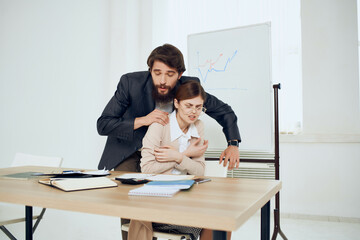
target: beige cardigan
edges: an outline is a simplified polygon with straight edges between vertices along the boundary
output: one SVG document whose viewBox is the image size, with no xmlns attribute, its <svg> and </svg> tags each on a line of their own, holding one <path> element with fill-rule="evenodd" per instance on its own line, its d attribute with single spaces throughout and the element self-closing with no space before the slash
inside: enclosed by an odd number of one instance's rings
<svg viewBox="0 0 360 240">
<path fill-rule="evenodd" d="M 135 220 L 131 220 L 130 223 L 128 233 L 128 240 L 151 240 L 153 239 L 153 235 L 152 222 L 142 221 Z"/>
<path fill-rule="evenodd" d="M 149 127 L 147 132 L 143 139 L 143 146 L 141 155 L 142 155 L 140 166 L 141 166 L 141 172 L 145 173 L 170 174 L 174 168 L 182 172 L 183 173 L 192 175 L 203 176 L 205 169 L 205 160 L 204 156 L 191 158 L 184 156 L 182 161 L 179 165 L 175 162 L 160 162 L 156 161 L 154 154 L 154 149 L 162 146 L 169 145 L 179 149 L 179 145 L 178 140 L 171 142 L 170 131 L 170 123 L 164 126 L 158 123 L 152 123 Z M 203 141 L 204 135 L 204 126 L 201 120 L 197 120 L 194 124 L 197 129 L 199 136 Z M 191 138 L 190 143 L 196 140 L 196 138 Z"/>
</svg>

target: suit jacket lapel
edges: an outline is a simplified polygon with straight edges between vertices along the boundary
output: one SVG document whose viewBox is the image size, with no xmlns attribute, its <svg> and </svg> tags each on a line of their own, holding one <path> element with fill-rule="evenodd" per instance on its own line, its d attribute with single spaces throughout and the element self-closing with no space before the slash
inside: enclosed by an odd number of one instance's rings
<svg viewBox="0 0 360 240">
<path fill-rule="evenodd" d="M 143 107 L 146 114 L 147 114 L 154 110 L 155 106 L 155 102 L 152 96 L 153 83 L 150 72 L 147 78 L 147 82 L 144 89 L 144 96 Z"/>
</svg>

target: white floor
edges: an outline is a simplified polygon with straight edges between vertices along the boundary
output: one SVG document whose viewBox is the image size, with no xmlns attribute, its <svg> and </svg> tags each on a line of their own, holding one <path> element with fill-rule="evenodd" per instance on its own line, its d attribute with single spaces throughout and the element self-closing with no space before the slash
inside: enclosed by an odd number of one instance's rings
<svg viewBox="0 0 360 240">
<path fill-rule="evenodd" d="M 282 217 L 280 222 L 280 226 L 282 230 L 286 237 L 290 240 L 360 240 L 360 223 L 340 222 L 327 221 L 311 220 L 302 219 L 286 218 Z M 235 240 L 240 239 L 260 239 L 260 216 L 254 216 L 249 220 L 231 236 Z M 276 239 L 283 239 L 279 234 Z M 271 227 L 271 235 L 272 237 L 273 227 Z"/>
</svg>

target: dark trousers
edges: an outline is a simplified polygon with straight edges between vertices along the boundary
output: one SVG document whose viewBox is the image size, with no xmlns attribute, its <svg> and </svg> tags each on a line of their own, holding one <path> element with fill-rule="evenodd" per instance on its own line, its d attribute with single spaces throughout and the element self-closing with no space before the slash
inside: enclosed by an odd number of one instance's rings
<svg viewBox="0 0 360 240">
<path fill-rule="evenodd" d="M 113 169 L 116 171 L 122 171 L 137 172 L 141 172 L 140 163 L 141 156 L 141 152 L 139 151 L 137 151 L 131 155 Z"/>
<path fill-rule="evenodd" d="M 113 169 L 116 171 L 122 171 L 137 172 L 141 172 L 140 163 L 141 156 L 141 152 L 139 151 L 137 151 L 134 153 Z M 122 231 L 122 238 L 123 240 L 127 240 L 128 233 L 126 231 Z M 131 221 L 128 219 L 121 219 L 121 225 L 129 223 Z"/>
</svg>

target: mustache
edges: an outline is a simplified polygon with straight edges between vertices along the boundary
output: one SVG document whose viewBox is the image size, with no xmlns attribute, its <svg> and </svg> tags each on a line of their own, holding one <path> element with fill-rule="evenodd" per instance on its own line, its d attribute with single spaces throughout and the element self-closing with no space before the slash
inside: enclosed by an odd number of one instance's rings
<svg viewBox="0 0 360 240">
<path fill-rule="evenodd" d="M 159 84 L 154 86 L 157 88 L 160 88 L 171 89 L 171 87 L 165 84 Z"/>
</svg>

